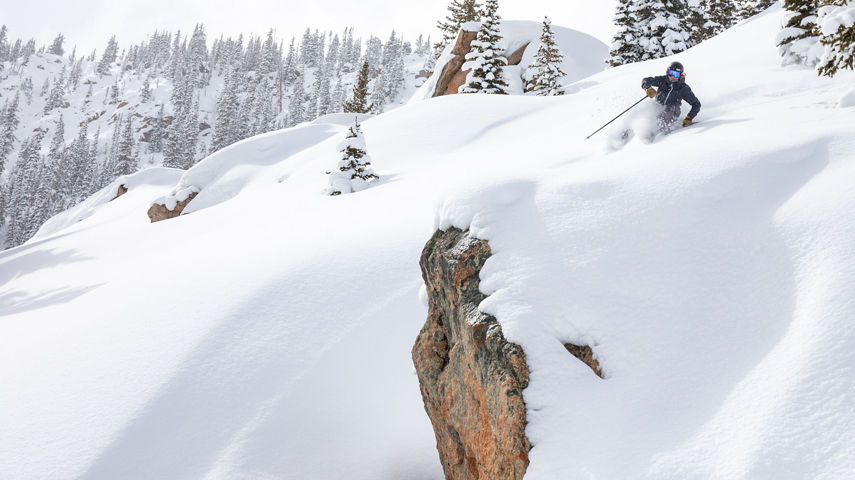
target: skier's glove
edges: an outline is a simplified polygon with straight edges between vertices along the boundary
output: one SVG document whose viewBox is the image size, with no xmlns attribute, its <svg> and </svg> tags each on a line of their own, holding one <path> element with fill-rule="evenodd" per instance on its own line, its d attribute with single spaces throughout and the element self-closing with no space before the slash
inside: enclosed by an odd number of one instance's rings
<svg viewBox="0 0 855 480">
<path fill-rule="evenodd" d="M 657 90 L 652 87 L 647 87 L 646 89 L 646 93 L 648 97 L 652 99 L 653 98 L 657 95 Z"/>
<path fill-rule="evenodd" d="M 691 126 L 693 123 L 692 119 L 688 117 L 686 117 L 682 122 L 682 126 L 685 127 Z"/>
</svg>

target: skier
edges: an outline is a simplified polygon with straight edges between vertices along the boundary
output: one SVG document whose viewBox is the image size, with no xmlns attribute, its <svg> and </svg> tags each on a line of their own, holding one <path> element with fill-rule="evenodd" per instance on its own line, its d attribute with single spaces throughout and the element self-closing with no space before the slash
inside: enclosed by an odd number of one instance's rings
<svg viewBox="0 0 855 480">
<path fill-rule="evenodd" d="M 656 98 L 657 102 L 664 106 L 663 111 L 658 115 L 659 127 L 660 132 L 669 132 L 681 113 L 681 106 L 683 99 L 693 107 L 681 123 L 683 127 L 691 126 L 702 105 L 685 81 L 685 72 L 682 63 L 674 61 L 668 68 L 665 75 L 643 78 L 642 87 L 650 98 Z"/>
</svg>

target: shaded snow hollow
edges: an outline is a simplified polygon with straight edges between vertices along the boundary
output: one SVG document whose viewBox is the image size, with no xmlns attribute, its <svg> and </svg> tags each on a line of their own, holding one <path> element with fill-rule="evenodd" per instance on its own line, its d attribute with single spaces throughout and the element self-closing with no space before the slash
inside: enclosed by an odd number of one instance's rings
<svg viewBox="0 0 855 480">
<path fill-rule="evenodd" d="M 663 72 L 670 58 L 607 70 L 569 86 L 567 97 L 551 98 L 456 95 L 411 104 L 363 122 L 367 147 L 380 182 L 363 192 L 335 197 L 323 196 L 327 171 L 337 163 L 343 125 L 310 125 L 248 140 L 209 158 L 170 187 L 159 173 L 112 202 L 92 201 L 87 212 L 67 212 L 53 221 L 64 226 L 0 255 L 0 478 L 134 478 L 441 479 L 442 473 L 410 360 L 410 348 L 426 315 L 417 259 L 434 228 L 460 226 L 489 241 L 493 252 L 482 272 L 483 311 L 496 316 L 509 339 L 524 347 L 531 370 L 527 434 L 533 444 L 527 479 L 582 478 L 850 478 L 855 469 L 855 339 L 852 285 L 855 281 L 855 195 L 849 185 L 855 173 L 852 109 L 838 102 L 855 80 L 848 70 L 831 81 L 808 70 L 781 68 L 773 40 L 783 12 L 777 7 L 679 56 L 704 107 L 694 126 L 648 145 L 635 139 L 619 151 L 608 150 L 609 129 L 585 143 L 590 132 L 641 97 L 640 78 Z M 151 225 L 144 214 L 151 202 L 177 186 L 203 183 L 194 213 Z M 562 342 L 591 345 L 605 373 L 605 380 L 567 353 Z M 632 112 L 628 125 L 651 114 L 646 104 Z"/>
</svg>

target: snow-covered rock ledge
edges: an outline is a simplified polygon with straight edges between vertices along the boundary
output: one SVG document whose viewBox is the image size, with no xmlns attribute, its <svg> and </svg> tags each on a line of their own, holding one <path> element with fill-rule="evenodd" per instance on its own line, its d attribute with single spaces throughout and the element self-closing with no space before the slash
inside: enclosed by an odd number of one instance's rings
<svg viewBox="0 0 855 480">
<path fill-rule="evenodd" d="M 197 196 L 200 190 L 197 187 L 192 186 L 179 189 L 173 194 L 155 200 L 148 211 L 148 215 L 152 223 L 176 217 L 180 215 L 188 204 Z"/>
<path fill-rule="evenodd" d="M 485 297 L 479 290 L 479 272 L 492 253 L 487 242 L 470 236 L 469 231 L 452 228 L 445 231 L 437 231 L 424 248 L 420 262 L 429 304 L 428 318 L 415 343 L 412 353 L 426 410 L 433 425 L 440 457 L 447 479 L 521 480 L 528 466 L 531 444 L 525 434 L 527 412 L 522 392 L 529 384 L 529 371 L 522 348 L 506 340 L 496 319 L 479 311 L 478 306 Z"/>
</svg>

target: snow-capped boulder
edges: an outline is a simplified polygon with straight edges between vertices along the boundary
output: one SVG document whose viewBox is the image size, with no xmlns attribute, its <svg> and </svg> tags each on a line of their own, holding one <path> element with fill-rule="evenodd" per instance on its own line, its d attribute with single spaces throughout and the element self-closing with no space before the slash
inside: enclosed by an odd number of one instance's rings
<svg viewBox="0 0 855 480">
<path fill-rule="evenodd" d="M 451 228 L 445 231 L 437 231 L 424 248 L 420 261 L 429 304 L 428 318 L 416 340 L 412 353 L 426 410 L 433 425 L 441 462 L 447 479 L 521 480 L 528 466 L 531 444 L 525 434 L 526 408 L 522 394 L 529 382 L 529 372 L 524 353 L 520 347 L 507 341 L 497 320 L 492 316 L 479 312 L 478 306 L 485 297 L 479 290 L 479 272 L 492 253 L 487 242 L 470 236 L 469 232 Z"/>
<path fill-rule="evenodd" d="M 152 223 L 177 217 L 181 215 L 185 208 L 198 194 L 198 190 L 191 188 L 186 188 L 174 194 L 157 201 L 151 205 L 147 213 Z"/>
</svg>

